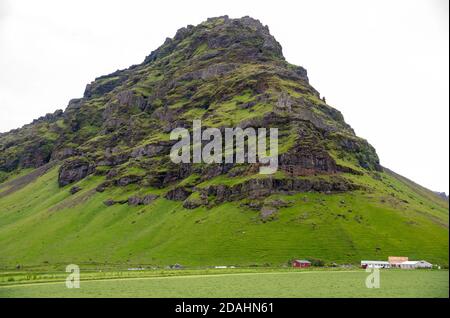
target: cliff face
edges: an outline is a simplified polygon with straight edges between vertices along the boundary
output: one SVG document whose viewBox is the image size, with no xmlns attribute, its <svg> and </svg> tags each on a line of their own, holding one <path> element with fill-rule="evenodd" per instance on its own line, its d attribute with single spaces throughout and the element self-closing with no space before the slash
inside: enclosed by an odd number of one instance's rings
<svg viewBox="0 0 450 318">
<path fill-rule="evenodd" d="M 66 110 L 47 115 L 22 128 L 0 136 L 0 169 L 5 174 L 20 168 L 39 167 L 50 161 L 62 161 L 59 182 L 61 186 L 76 182 L 93 173 L 106 175 L 104 187 L 115 186 L 130 182 L 162 188 L 176 184 L 194 173 L 202 175 L 201 181 L 223 174 L 233 174 L 238 167 L 240 175 L 252 175 L 256 169 L 251 165 L 236 167 L 232 165 L 199 166 L 191 165 L 180 167 L 169 162 L 167 156 L 173 143 L 169 141 L 169 132 L 176 127 L 191 127 L 193 119 L 201 119 L 205 127 L 276 127 L 280 129 L 280 167 L 286 178 L 321 174 L 336 175 L 342 172 L 361 173 L 365 170 L 379 170 L 378 158 L 373 148 L 365 141 L 357 137 L 338 111 L 326 104 L 315 89 L 309 85 L 306 69 L 286 63 L 281 46 L 270 33 L 268 27 L 249 17 L 230 20 L 227 16 L 209 19 L 200 25 L 180 29 L 172 39 L 167 39 L 163 45 L 146 57 L 144 63 L 98 78 L 87 86 L 83 98 L 71 100 Z M 140 170 L 139 176 L 131 175 L 132 170 Z M 327 190 L 330 186 L 317 190 Z"/>
</svg>

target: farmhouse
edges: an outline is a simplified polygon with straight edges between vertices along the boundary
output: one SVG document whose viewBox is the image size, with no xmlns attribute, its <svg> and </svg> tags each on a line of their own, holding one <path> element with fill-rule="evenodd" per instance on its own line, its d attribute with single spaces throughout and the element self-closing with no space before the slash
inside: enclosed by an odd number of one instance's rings
<svg viewBox="0 0 450 318">
<path fill-rule="evenodd" d="M 310 267 L 311 266 L 311 262 L 310 262 L 306 260 L 294 260 L 292 263 L 292 265 L 293 267 L 302 268 Z"/>
<path fill-rule="evenodd" d="M 362 261 L 361 262 L 361 267 L 365 269 L 366 268 L 390 268 L 390 263 L 386 261 L 370 261 L 364 260 Z"/>
<path fill-rule="evenodd" d="M 430 269 L 432 268 L 432 264 L 423 260 L 419 261 L 406 261 L 400 264 L 400 268 L 405 269 L 410 269 L 425 268 Z"/>
<path fill-rule="evenodd" d="M 398 256 L 389 256 L 388 259 L 389 264 L 390 262 L 391 268 L 400 268 L 400 265 L 401 263 L 409 261 L 408 257 Z"/>
</svg>

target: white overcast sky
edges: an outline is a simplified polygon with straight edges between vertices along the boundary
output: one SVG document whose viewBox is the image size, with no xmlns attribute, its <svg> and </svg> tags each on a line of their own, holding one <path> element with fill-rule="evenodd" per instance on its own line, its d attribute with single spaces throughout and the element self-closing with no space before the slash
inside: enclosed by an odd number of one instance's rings
<svg viewBox="0 0 450 318">
<path fill-rule="evenodd" d="M 449 192 L 449 0 L 339 1 L 329 0 L 284 1 L 280 0 L 175 1 L 101 0 L 0 0 L 0 133 L 19 127 L 46 113 L 65 108 L 70 99 L 82 96 L 86 84 L 96 77 L 142 62 L 145 56 L 175 34 L 176 30 L 189 24 L 197 24 L 210 17 L 228 14 L 232 18 L 249 15 L 262 21 L 281 44 L 286 58 L 289 62 L 304 66 L 308 71 L 312 85 L 326 97 L 329 104 L 340 110 L 359 136 L 367 139 L 377 150 L 383 165 L 433 190 Z"/>
</svg>

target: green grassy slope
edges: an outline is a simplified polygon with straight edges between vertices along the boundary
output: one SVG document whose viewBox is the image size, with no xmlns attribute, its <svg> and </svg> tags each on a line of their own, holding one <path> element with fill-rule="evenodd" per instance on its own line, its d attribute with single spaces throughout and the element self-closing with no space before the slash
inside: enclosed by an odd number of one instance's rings
<svg viewBox="0 0 450 318">
<path fill-rule="evenodd" d="M 281 199 L 289 203 L 289 207 L 281 208 L 273 221 L 262 222 L 259 213 L 242 206 L 242 202 L 229 202 L 210 208 L 201 207 L 193 210 L 184 209 L 181 203 L 160 198 L 148 206 L 115 205 L 108 207 L 102 202 L 108 199 L 124 199 L 135 193 L 157 193 L 163 191 L 131 185 L 120 188 L 111 188 L 102 193 L 95 192 L 95 188 L 103 179 L 93 175 L 76 183 L 84 189 L 72 196 L 69 192 L 70 186 L 59 188 L 57 182 L 58 166 L 23 187 L 3 197 L 11 183 L 4 183 L 0 189 L 0 266 L 10 268 L 16 265 L 50 267 L 72 263 L 81 264 L 127 266 L 133 264 L 167 265 L 177 263 L 187 266 L 222 265 L 282 265 L 294 258 L 318 258 L 330 263 L 357 263 L 362 259 L 385 259 L 390 255 L 402 255 L 444 265 L 448 264 L 448 204 L 423 188 L 419 191 L 394 173 L 380 173 L 375 176 L 344 175 L 367 189 L 339 194 L 301 193 L 293 195 L 273 195 L 265 200 Z"/>
</svg>

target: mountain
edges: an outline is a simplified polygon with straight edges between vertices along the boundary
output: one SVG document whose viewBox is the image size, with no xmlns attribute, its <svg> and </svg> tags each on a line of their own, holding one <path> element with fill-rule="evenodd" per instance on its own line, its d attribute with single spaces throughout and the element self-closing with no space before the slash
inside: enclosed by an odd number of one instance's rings
<svg viewBox="0 0 450 318">
<path fill-rule="evenodd" d="M 449 200 L 449 196 L 444 192 L 436 192 L 437 195 L 443 199 L 448 201 Z"/>
<path fill-rule="evenodd" d="M 189 266 L 206 265 L 282 265 L 294 258 L 315 258 L 330 263 L 357 263 L 363 258 L 385 259 L 390 255 L 402 255 L 448 265 L 448 201 L 381 166 L 375 150 L 367 141 L 358 137 L 339 111 L 330 106 L 309 83 L 306 69 L 286 62 L 281 46 L 260 21 L 247 17 L 233 20 L 225 16 L 210 19 L 196 26 L 187 26 L 145 58 L 144 62 L 96 79 L 87 86 L 83 97 L 71 100 L 66 108 L 44 116 L 21 128 L 0 135 L 0 266 L 8 268 L 16 265 L 46 267 L 72 263 L 90 265 L 146 264 L 159 266 L 177 263 Z M 279 170 L 274 174 L 259 174 L 259 163 L 230 164 L 174 163 L 169 159 L 170 150 L 176 141 L 170 139 L 170 132 L 179 126 L 192 130 L 193 120 L 202 120 L 203 127 L 279 128 Z"/>
</svg>

